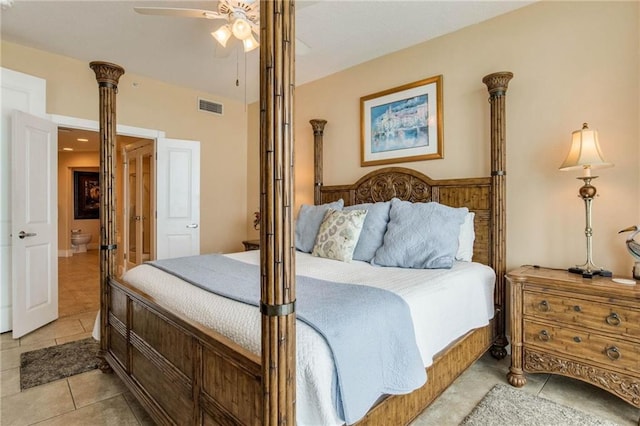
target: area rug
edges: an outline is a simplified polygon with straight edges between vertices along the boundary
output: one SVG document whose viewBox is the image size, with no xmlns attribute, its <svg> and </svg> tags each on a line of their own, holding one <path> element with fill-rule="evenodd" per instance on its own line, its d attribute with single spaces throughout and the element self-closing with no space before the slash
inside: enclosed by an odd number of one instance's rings
<svg viewBox="0 0 640 426">
<path fill-rule="evenodd" d="M 80 340 L 27 352 L 21 354 L 20 371 L 20 386 L 22 390 L 92 370 L 98 367 L 98 360 L 99 342 L 92 338 Z"/>
<path fill-rule="evenodd" d="M 528 393 L 506 385 L 498 384 L 491 389 L 463 421 L 459 425 L 480 426 L 505 425 L 532 426 L 552 425 L 573 426 L 586 426 L 607 425 L 616 426 L 613 423 L 583 412 Z"/>
</svg>

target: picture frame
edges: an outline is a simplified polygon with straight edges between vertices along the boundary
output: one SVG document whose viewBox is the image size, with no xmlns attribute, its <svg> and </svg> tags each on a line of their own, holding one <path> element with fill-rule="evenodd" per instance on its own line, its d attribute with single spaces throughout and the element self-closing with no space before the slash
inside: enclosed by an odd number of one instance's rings
<svg viewBox="0 0 640 426">
<path fill-rule="evenodd" d="M 361 126 L 361 166 L 366 166 L 437 159 L 443 159 L 443 113 L 442 90 L 442 74 L 366 96 L 360 98 Z"/>
<path fill-rule="evenodd" d="M 77 171 L 73 171 L 74 193 L 74 219 L 78 220 L 87 219 L 99 219 L 100 196 L 99 177 L 99 172 Z"/>
</svg>

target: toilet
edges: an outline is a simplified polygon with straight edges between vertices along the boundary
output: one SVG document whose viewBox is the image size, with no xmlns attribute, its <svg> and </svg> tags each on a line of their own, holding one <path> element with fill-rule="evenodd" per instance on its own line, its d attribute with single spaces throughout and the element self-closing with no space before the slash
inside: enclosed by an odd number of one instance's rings
<svg viewBox="0 0 640 426">
<path fill-rule="evenodd" d="M 71 237 L 72 253 L 83 253 L 87 251 L 87 244 L 91 241 L 92 235 L 89 233 L 82 233 L 80 229 L 75 229 L 71 231 Z"/>
</svg>

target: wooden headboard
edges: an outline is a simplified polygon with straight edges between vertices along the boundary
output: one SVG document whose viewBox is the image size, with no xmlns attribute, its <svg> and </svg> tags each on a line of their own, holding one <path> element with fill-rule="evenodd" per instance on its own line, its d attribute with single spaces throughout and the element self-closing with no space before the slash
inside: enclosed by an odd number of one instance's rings
<svg viewBox="0 0 640 426">
<path fill-rule="evenodd" d="M 491 245 L 490 196 L 491 178 L 483 178 L 434 180 L 419 172 L 411 169 L 398 167 L 390 167 L 371 171 L 352 185 L 320 186 L 320 197 L 315 204 L 321 204 L 341 199 L 348 205 L 385 201 L 390 201 L 393 197 L 412 202 L 426 202 L 433 201 L 453 207 L 467 207 L 476 214 L 475 225 L 474 261 L 490 265 Z"/>
</svg>

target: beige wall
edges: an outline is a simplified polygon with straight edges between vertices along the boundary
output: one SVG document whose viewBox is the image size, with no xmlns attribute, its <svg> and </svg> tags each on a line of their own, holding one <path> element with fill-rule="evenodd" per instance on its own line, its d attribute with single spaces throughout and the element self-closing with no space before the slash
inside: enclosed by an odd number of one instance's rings
<svg viewBox="0 0 640 426">
<path fill-rule="evenodd" d="M 201 253 L 239 251 L 242 247 L 241 242 L 246 236 L 247 210 L 246 183 L 247 169 L 247 120 L 245 104 L 211 94 L 171 85 L 126 72 L 120 80 L 117 98 L 117 115 L 119 124 L 165 131 L 168 138 L 199 140 L 201 145 Z M 88 63 L 2 41 L 2 66 L 10 69 L 47 79 L 47 113 L 93 120 L 98 120 L 98 89 L 94 74 Z M 197 97 L 218 101 L 224 104 L 224 117 L 197 111 Z M 96 60 L 109 60 L 96 54 Z M 128 64 L 119 64 L 126 70 Z"/>
<path fill-rule="evenodd" d="M 259 102 L 248 105 L 247 136 L 248 143 L 247 162 L 248 177 L 247 184 L 247 203 L 248 211 L 251 212 L 247 222 L 247 235 L 249 239 L 259 239 L 259 231 L 253 228 L 253 212 L 260 210 L 260 157 L 259 153 L 260 133 L 260 113 Z"/>
<path fill-rule="evenodd" d="M 70 238 L 72 229 L 81 229 L 83 233 L 89 233 L 93 235 L 88 248 L 94 248 L 98 245 L 100 234 L 100 227 L 98 219 L 92 219 L 74 220 L 74 206 L 73 171 L 93 171 L 97 172 L 99 169 L 99 152 L 58 152 L 58 250 L 64 253 L 71 250 L 71 245 Z"/>
<path fill-rule="evenodd" d="M 596 171 L 600 178 L 593 182 L 600 195 L 594 202 L 594 262 L 619 274 L 630 275 L 632 258 L 626 253 L 623 236 L 616 234 L 621 228 L 640 223 L 640 178 L 639 81 L 640 71 L 639 2 L 541 2 L 408 49 L 394 53 L 296 88 L 295 132 L 296 142 L 296 204 L 313 203 L 313 138 L 309 119 L 325 118 L 324 184 L 350 183 L 376 167 L 360 167 L 359 99 L 363 96 L 439 74 L 444 75 L 444 159 L 400 164 L 417 169 L 434 178 L 487 176 L 489 172 L 489 109 L 487 88 L 481 81 L 483 76 L 496 71 L 512 71 L 514 75 L 507 96 L 507 170 L 508 216 L 507 260 L 509 268 L 522 264 L 535 264 L 563 268 L 585 261 L 584 204 L 577 196 L 581 182 L 575 179 L 580 173 L 557 171 L 569 148 L 571 132 L 586 122 L 599 131 L 601 146 L 607 160 L 615 163 L 615 167 Z M 249 183 L 258 180 L 250 168 Z M 255 140 L 249 139 L 250 150 L 257 149 Z M 254 109 L 250 122 L 259 119 Z"/>
</svg>

